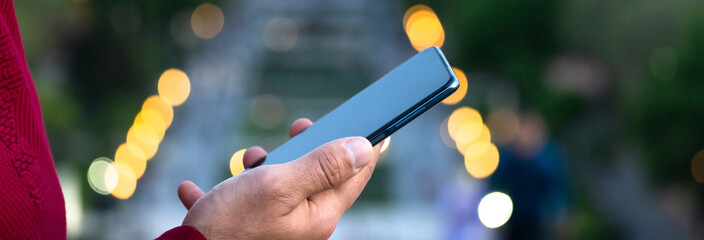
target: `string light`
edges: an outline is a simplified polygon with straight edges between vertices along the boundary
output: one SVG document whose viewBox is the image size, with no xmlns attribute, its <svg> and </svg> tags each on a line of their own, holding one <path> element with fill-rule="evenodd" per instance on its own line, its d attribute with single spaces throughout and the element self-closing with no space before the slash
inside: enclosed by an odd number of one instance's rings
<svg viewBox="0 0 704 240">
<path fill-rule="evenodd" d="M 499 154 L 498 150 L 495 145 L 487 141 L 483 141 L 470 145 L 465 154 L 465 166 L 467 170 L 473 177 L 481 179 L 490 176 L 497 169 L 499 162 Z"/>
<path fill-rule="evenodd" d="M 460 127 L 460 134 L 458 134 L 458 139 L 456 142 L 456 147 L 461 154 L 466 155 L 466 152 L 470 146 L 478 142 L 491 142 L 491 133 L 486 125 L 482 125 L 479 132 L 475 133 L 471 132 L 472 130 L 467 130 L 464 132 L 470 132 L 469 134 L 463 134 L 462 131 L 464 127 Z M 471 134 L 471 138 L 464 136 Z"/>
<path fill-rule="evenodd" d="M 137 179 L 138 179 L 142 176 L 146 169 L 146 165 L 147 159 L 140 156 L 135 155 L 132 151 L 130 151 L 126 143 L 122 143 L 117 149 L 115 155 L 115 162 L 123 163 L 129 167 Z"/>
<path fill-rule="evenodd" d="M 159 144 L 159 140 L 158 136 L 152 128 L 145 124 L 140 122 L 136 122 L 138 123 L 133 124 L 127 133 L 126 142 L 127 145 L 132 152 L 138 156 L 147 159 L 151 159 L 156 153 L 158 149 Z"/>
<path fill-rule="evenodd" d="M 491 133 L 489 128 L 482 122 L 482 118 L 478 111 L 469 107 L 460 107 L 454 111 L 447 119 L 447 132 L 450 137 L 455 143 L 455 147 L 464 157 L 464 162 L 467 172 L 475 178 L 485 178 L 494 173 L 498 166 L 499 162 L 499 153 L 497 148 L 491 141 Z"/>
<path fill-rule="evenodd" d="M 142 111 L 150 109 L 156 111 L 161 117 L 165 124 L 166 129 L 171 125 L 173 118 L 173 110 L 172 105 L 168 103 L 168 102 L 158 95 L 152 95 L 146 99 L 142 106 Z"/>
<path fill-rule="evenodd" d="M 155 132 L 160 142 L 163 138 L 166 130 L 166 124 L 163 118 L 156 110 L 152 109 L 143 109 L 135 118 L 135 124 L 143 124 L 149 126 Z"/>
<path fill-rule="evenodd" d="M 87 176 L 90 187 L 96 192 L 100 194 L 105 195 L 109 194 L 115 187 L 117 183 L 117 174 L 111 164 L 113 162 L 111 159 L 104 157 L 99 157 L 94 160 L 89 167 Z"/>
<path fill-rule="evenodd" d="M 482 124 L 482 118 L 478 111 L 472 108 L 464 106 L 457 109 L 450 115 L 448 122 L 448 131 L 451 137 L 457 142 L 457 135 L 461 133 L 461 129 L 459 128 L 464 128 L 464 134 L 479 134 L 481 130 Z M 469 133 L 467 131 L 472 131 Z"/>
<path fill-rule="evenodd" d="M 115 170 L 117 174 L 117 183 L 114 188 L 110 193 L 115 197 L 119 199 L 127 199 L 132 196 L 136 188 L 136 184 L 137 178 L 131 168 L 127 165 L 121 162 L 113 162 L 111 165 Z"/>
<path fill-rule="evenodd" d="M 160 142 L 164 139 L 166 131 L 173 121 L 173 106 L 183 105 L 190 93 L 190 83 L 187 75 L 181 70 L 173 68 L 165 70 L 160 77 L 158 83 L 159 95 L 152 95 L 145 100 L 140 111 L 135 118 L 134 123 L 127 132 L 126 141 L 116 149 L 114 162 L 108 158 L 101 157 L 93 161 L 88 171 L 88 181 L 90 186 L 97 193 L 105 195 L 111 194 L 118 199 L 129 199 L 136 189 L 137 181 L 145 172 L 148 160 L 154 157 L 158 150 Z"/>
<path fill-rule="evenodd" d="M 158 84 L 158 91 L 160 96 L 169 103 L 174 106 L 178 106 L 185 102 L 188 97 L 190 93 L 190 88 L 191 88 L 189 79 L 185 72 L 178 69 L 172 68 L 163 72 L 159 79 Z"/>
<path fill-rule="evenodd" d="M 404 29 L 412 45 L 417 51 L 421 51 L 426 48 L 432 46 L 442 47 L 445 36 L 444 30 L 437 16 L 433 10 L 427 6 L 421 4 L 409 8 L 404 16 Z"/>
</svg>

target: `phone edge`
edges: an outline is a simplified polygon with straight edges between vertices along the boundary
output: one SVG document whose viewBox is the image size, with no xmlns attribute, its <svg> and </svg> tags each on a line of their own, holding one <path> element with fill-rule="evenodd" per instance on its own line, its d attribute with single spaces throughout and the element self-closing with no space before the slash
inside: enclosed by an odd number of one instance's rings
<svg viewBox="0 0 704 240">
<path fill-rule="evenodd" d="M 393 120 L 366 137 L 369 142 L 374 146 L 425 112 L 439 103 L 458 89 L 459 85 L 459 81 L 442 51 L 438 47 L 432 47 L 445 64 L 447 69 L 450 74 L 450 78 L 446 84 L 418 103 L 405 111 Z"/>
</svg>

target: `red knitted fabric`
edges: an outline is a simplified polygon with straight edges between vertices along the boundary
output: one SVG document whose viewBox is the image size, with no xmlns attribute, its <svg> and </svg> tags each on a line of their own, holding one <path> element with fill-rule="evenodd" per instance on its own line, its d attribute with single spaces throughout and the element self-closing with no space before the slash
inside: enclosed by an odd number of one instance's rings
<svg viewBox="0 0 704 240">
<path fill-rule="evenodd" d="M 66 222 L 64 202 L 42 121 L 38 98 L 28 70 L 15 16 L 13 2 L 9 0 L 1 0 L 0 5 L 0 73 L 0 233 L 0 239 L 66 239 Z"/>
<path fill-rule="evenodd" d="M 192 227 L 187 225 L 182 225 L 184 226 L 177 227 L 166 232 L 158 238 L 156 239 L 159 240 L 185 239 L 194 240 L 206 240 L 206 238 L 196 229 Z"/>
<path fill-rule="evenodd" d="M 51 154 L 42 119 L 38 97 L 27 65 L 17 23 L 12 0 L 0 0 L 0 239 L 66 239 L 66 221 L 64 201 Z M 160 239 L 206 239 L 193 227 L 182 226 L 173 229 L 163 235 Z"/>
</svg>

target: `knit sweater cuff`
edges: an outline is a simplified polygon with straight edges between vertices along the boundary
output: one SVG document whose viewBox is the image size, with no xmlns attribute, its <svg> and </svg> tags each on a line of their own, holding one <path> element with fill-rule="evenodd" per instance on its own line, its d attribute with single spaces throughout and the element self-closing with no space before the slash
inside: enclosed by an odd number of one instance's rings
<svg viewBox="0 0 704 240">
<path fill-rule="evenodd" d="M 183 225 L 172 229 L 166 232 L 156 239 L 158 240 L 206 240 L 206 238 L 196 229 L 191 226 Z"/>
</svg>

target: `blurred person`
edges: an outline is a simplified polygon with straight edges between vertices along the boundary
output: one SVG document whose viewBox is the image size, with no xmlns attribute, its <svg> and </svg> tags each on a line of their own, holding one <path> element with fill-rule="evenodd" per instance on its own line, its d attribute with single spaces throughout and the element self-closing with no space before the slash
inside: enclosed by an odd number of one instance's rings
<svg viewBox="0 0 704 240">
<path fill-rule="evenodd" d="M 501 160 L 495 174 L 490 178 L 492 188 L 504 192 L 510 196 L 514 205 L 513 212 L 510 220 L 507 224 L 507 239 L 539 239 L 554 238 L 561 235 L 554 223 L 561 221 L 567 208 L 567 179 L 564 175 L 563 157 L 559 146 L 549 138 L 543 118 L 536 113 L 528 112 L 520 116 L 518 133 L 512 145 L 500 149 Z"/>
<path fill-rule="evenodd" d="M 352 205 L 370 178 L 376 164 L 381 144 L 374 147 L 363 137 L 349 137 L 336 140 L 323 145 L 299 159 L 283 164 L 258 167 L 265 160 L 266 152 L 258 147 L 248 148 L 244 158 L 244 166 L 257 168 L 230 178 L 220 183 L 206 194 L 191 182 L 187 181 L 178 186 L 178 195 L 188 212 L 182 225 L 166 232 L 158 239 L 323 239 L 330 236 L 342 214 Z M 39 100 L 26 61 L 12 0 L 0 0 L 0 212 L 0 239 L 66 239 L 66 220 L 64 200 L 51 154 L 41 114 Z M 299 119 L 293 123 L 289 133 L 292 137 L 313 124 L 309 119 Z"/>
</svg>

